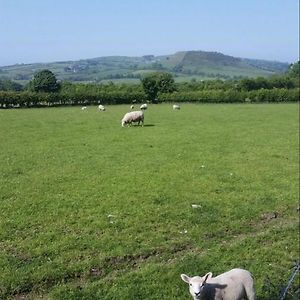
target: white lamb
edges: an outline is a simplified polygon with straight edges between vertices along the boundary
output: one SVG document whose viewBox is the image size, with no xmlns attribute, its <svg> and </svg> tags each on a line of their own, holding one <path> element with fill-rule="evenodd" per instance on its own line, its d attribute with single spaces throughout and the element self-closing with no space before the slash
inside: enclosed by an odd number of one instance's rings
<svg viewBox="0 0 300 300">
<path fill-rule="evenodd" d="M 134 105 L 132 105 L 131 104 L 130 109 L 134 109 Z"/>
<path fill-rule="evenodd" d="M 87 109 L 87 108 L 88 107 L 84 106 L 80 109 L 83 111 Z"/>
<path fill-rule="evenodd" d="M 139 126 L 141 121 L 143 127 L 144 119 L 144 115 L 143 111 L 132 111 L 134 112 L 129 112 L 125 114 L 121 122 L 122 127 L 124 127 L 126 123 L 127 124 L 131 125 L 134 122 L 138 122 L 138 124 Z"/>
<path fill-rule="evenodd" d="M 140 107 L 141 110 L 146 110 L 148 107 L 146 103 L 144 105 L 143 103 Z"/>
<path fill-rule="evenodd" d="M 180 110 L 180 106 L 175 104 L 173 106 L 173 110 Z"/>
<path fill-rule="evenodd" d="M 98 110 L 101 111 L 105 111 L 105 107 L 104 106 L 100 104 L 98 107 Z"/>
<path fill-rule="evenodd" d="M 249 271 L 237 268 L 221 274 L 216 277 L 212 277 L 212 273 L 210 272 L 205 275 L 206 276 L 200 277 L 201 276 L 190 277 L 184 274 L 180 274 L 183 281 L 189 284 L 189 290 L 194 300 L 243 300 L 241 299 L 256 300 L 253 278 Z"/>
</svg>

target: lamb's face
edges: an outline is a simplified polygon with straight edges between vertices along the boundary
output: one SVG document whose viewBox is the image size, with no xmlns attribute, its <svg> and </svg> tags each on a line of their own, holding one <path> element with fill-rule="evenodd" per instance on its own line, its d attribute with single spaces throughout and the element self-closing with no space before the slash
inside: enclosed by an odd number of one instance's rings
<svg viewBox="0 0 300 300">
<path fill-rule="evenodd" d="M 200 299 L 201 299 L 201 294 L 202 292 L 207 279 L 211 277 L 212 275 L 211 273 L 207 273 L 205 276 L 201 277 L 200 276 L 190 277 L 184 274 L 181 275 L 182 280 L 189 284 L 189 291 L 192 296 L 195 300 Z"/>
<path fill-rule="evenodd" d="M 190 294 L 195 298 L 193 299 L 200 299 L 200 296 L 204 286 L 204 283 L 201 277 L 197 276 L 190 278 L 189 287 Z"/>
</svg>

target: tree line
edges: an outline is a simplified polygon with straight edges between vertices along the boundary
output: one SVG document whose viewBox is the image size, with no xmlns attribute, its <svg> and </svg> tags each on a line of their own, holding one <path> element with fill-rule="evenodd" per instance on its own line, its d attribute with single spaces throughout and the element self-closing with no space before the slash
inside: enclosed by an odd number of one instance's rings
<svg viewBox="0 0 300 300">
<path fill-rule="evenodd" d="M 112 82 L 105 84 L 93 84 L 73 83 L 64 81 L 59 83 L 54 74 L 49 70 L 43 70 L 36 73 L 31 81 L 24 87 L 19 84 L 7 79 L 0 79 L 0 108 L 48 106 L 71 105 L 118 104 L 150 101 L 148 102 L 196 102 L 209 103 L 220 102 L 229 103 L 240 102 L 294 102 L 299 101 L 299 75 L 300 63 L 298 62 L 289 66 L 289 70 L 285 74 L 269 77 L 245 78 L 238 80 L 212 80 L 200 81 L 192 80 L 189 82 L 179 83 L 175 83 L 174 79 L 172 74 L 164 72 L 157 72 L 143 76 L 140 80 L 140 84 L 123 84 L 117 85 Z"/>
</svg>

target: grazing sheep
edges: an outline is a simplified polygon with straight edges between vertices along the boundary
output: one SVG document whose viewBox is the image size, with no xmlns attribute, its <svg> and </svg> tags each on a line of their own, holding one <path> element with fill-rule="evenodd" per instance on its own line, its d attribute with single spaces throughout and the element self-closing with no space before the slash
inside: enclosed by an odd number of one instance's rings
<svg viewBox="0 0 300 300">
<path fill-rule="evenodd" d="M 147 104 L 142 104 L 140 107 L 141 110 L 146 110 L 148 108 Z"/>
<path fill-rule="evenodd" d="M 105 111 L 105 107 L 104 106 L 100 104 L 98 107 L 98 110 L 101 111 Z"/>
<path fill-rule="evenodd" d="M 84 106 L 80 109 L 83 111 L 87 109 L 87 108 L 88 107 Z"/>
<path fill-rule="evenodd" d="M 121 122 L 122 127 L 124 127 L 126 123 L 127 124 L 131 125 L 134 122 L 138 122 L 138 124 L 139 126 L 141 121 L 143 127 L 144 119 L 144 115 L 143 111 L 132 111 L 134 112 L 129 112 L 125 114 Z"/>
<path fill-rule="evenodd" d="M 131 104 L 130 109 L 134 109 L 134 105 L 132 105 Z"/>
<path fill-rule="evenodd" d="M 241 269 L 233 269 L 216 277 L 212 277 L 212 272 L 207 273 L 205 276 L 201 277 L 200 276 L 190 277 L 184 274 L 180 274 L 183 281 L 189 284 L 189 290 L 194 300 L 243 300 L 241 299 L 256 300 L 255 292 L 252 275 L 249 271 Z"/>
<path fill-rule="evenodd" d="M 173 110 L 180 110 L 180 106 L 175 104 L 173 106 Z"/>
</svg>

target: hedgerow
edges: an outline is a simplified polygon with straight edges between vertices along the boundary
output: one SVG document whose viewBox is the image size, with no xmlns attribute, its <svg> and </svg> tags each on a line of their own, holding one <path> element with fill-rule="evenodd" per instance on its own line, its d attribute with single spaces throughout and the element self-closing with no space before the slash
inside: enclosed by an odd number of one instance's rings
<svg viewBox="0 0 300 300">
<path fill-rule="evenodd" d="M 264 89 L 248 91 L 226 90 L 227 91 L 219 90 L 205 90 L 201 91 L 181 92 L 167 93 L 158 95 L 161 102 L 189 102 L 212 103 L 226 103 L 259 102 L 295 102 L 299 101 L 299 88 L 291 89 L 277 89 L 275 88 L 270 90 Z"/>
<path fill-rule="evenodd" d="M 147 101 L 146 96 L 144 92 L 106 91 L 95 93 L 48 93 L 22 92 L 0 91 L 0 108 L 27 107 L 39 107 L 77 105 L 96 105 L 100 103 L 109 105 L 118 104 L 140 103 Z M 209 90 L 185 92 L 161 93 L 158 97 L 158 102 L 187 102 L 210 103 L 235 103 L 252 102 L 256 103 L 263 102 L 295 102 L 299 101 L 299 88 L 291 89 L 264 89 L 248 91 L 226 90 Z"/>
<path fill-rule="evenodd" d="M 68 105 L 95 105 L 100 103 L 103 104 L 123 104 L 136 102 L 138 103 L 146 101 L 144 92 L 114 92 L 86 93 L 44 93 L 24 92 L 0 91 L 0 108 L 27 107 L 40 107 Z"/>
</svg>

